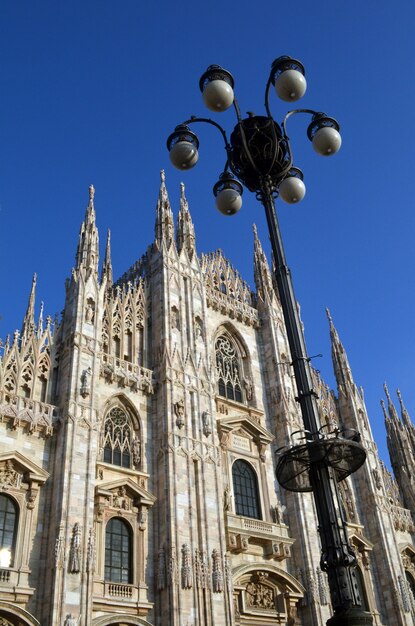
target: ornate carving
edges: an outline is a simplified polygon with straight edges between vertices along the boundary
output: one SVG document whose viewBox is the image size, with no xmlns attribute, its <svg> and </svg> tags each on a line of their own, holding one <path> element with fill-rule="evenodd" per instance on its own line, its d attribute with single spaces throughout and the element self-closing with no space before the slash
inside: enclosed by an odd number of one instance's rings
<svg viewBox="0 0 415 626">
<path fill-rule="evenodd" d="M 91 526 L 89 533 L 87 551 L 87 572 L 93 574 L 95 573 L 96 555 L 95 529 Z"/>
<path fill-rule="evenodd" d="M 140 466 L 141 458 L 141 443 L 139 439 L 135 436 L 134 436 L 132 441 L 131 448 L 132 456 L 133 460 L 133 464 L 136 469 Z"/>
<path fill-rule="evenodd" d="M 205 410 L 202 414 L 202 424 L 203 434 L 207 437 L 212 433 L 211 420 L 211 416 L 209 412 Z"/>
<path fill-rule="evenodd" d="M 122 509 L 127 511 L 131 509 L 131 499 L 127 495 L 125 486 L 121 486 L 113 493 L 112 500 L 112 504 L 113 508 Z"/>
<path fill-rule="evenodd" d="M 178 311 L 177 307 L 173 306 L 171 310 L 171 329 L 176 330 L 180 331 L 179 311 Z"/>
<path fill-rule="evenodd" d="M 176 548 L 174 544 L 172 544 L 170 551 L 168 567 L 168 580 L 169 586 L 173 586 L 177 584 L 178 573 L 177 568 Z"/>
<path fill-rule="evenodd" d="M 143 532 L 146 528 L 147 524 L 147 507 L 145 506 L 141 506 L 140 509 L 138 520 L 139 529 Z"/>
<path fill-rule="evenodd" d="M 225 511 L 230 511 L 231 509 L 232 499 L 231 492 L 229 486 L 226 486 L 224 490 L 223 501 L 224 512 Z"/>
<path fill-rule="evenodd" d="M 61 522 L 59 528 L 58 535 L 55 541 L 55 547 L 54 551 L 55 555 L 55 565 L 57 569 L 62 569 L 64 562 L 64 522 Z"/>
<path fill-rule="evenodd" d="M 181 549 L 182 557 L 181 575 L 182 589 L 188 589 L 192 588 L 192 575 L 191 554 L 189 546 L 187 544 L 183 544 Z"/>
<path fill-rule="evenodd" d="M 81 569 L 81 560 L 82 556 L 81 547 L 81 529 L 79 523 L 75 523 L 73 528 L 71 540 L 69 559 L 69 573 L 79 573 Z"/>
<path fill-rule="evenodd" d="M 95 304 L 92 298 L 87 299 L 87 304 L 85 310 L 85 321 L 88 323 L 93 324 L 95 319 Z"/>
<path fill-rule="evenodd" d="M 91 381 L 92 371 L 91 367 L 89 367 L 83 371 L 81 375 L 81 384 L 80 393 L 83 398 L 86 398 L 90 393 Z"/>
<path fill-rule="evenodd" d="M 176 416 L 176 423 L 179 429 L 183 427 L 185 423 L 185 408 L 184 401 L 185 400 L 181 399 L 175 403 L 174 406 L 174 412 Z"/>
<path fill-rule="evenodd" d="M 245 590 L 245 595 L 246 605 L 249 607 L 265 610 L 270 610 L 275 611 L 275 591 L 273 587 L 266 583 L 267 579 L 267 573 L 257 574 L 254 579 L 247 583 Z"/>
<path fill-rule="evenodd" d="M 272 508 L 272 516 L 275 523 L 280 524 L 284 524 L 284 513 L 285 507 L 280 503 L 282 502 L 278 501 L 277 502 Z"/>
<path fill-rule="evenodd" d="M 318 566 L 317 571 L 317 580 L 320 604 L 325 607 L 328 603 L 328 589 L 325 576 L 326 576 Z"/>
<path fill-rule="evenodd" d="M 14 469 L 13 461 L 8 460 L 0 467 L 0 486 L 4 489 L 11 487 L 19 488 L 21 483 L 22 475 Z"/>
<path fill-rule="evenodd" d="M 78 626 L 80 617 L 77 617 L 72 614 L 68 614 L 65 620 L 64 625 L 65 626 Z"/>
<path fill-rule="evenodd" d="M 212 588 L 213 592 L 217 593 L 221 593 L 223 590 L 223 576 L 219 551 L 215 548 L 212 552 Z"/>
<path fill-rule="evenodd" d="M 206 589 L 209 588 L 209 575 L 207 559 L 205 551 L 201 551 L 196 548 L 195 551 L 195 557 L 194 561 L 195 565 L 195 570 L 196 584 L 198 588 Z"/>
<path fill-rule="evenodd" d="M 164 546 L 161 546 L 158 555 L 157 581 L 157 586 L 158 590 L 163 590 L 166 586 L 166 569 L 165 550 Z"/>
</svg>

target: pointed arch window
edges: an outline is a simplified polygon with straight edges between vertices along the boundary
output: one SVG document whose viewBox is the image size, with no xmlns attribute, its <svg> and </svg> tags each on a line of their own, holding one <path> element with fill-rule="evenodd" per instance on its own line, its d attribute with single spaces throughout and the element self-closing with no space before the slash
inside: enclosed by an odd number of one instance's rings
<svg viewBox="0 0 415 626">
<path fill-rule="evenodd" d="M 132 530 L 125 520 L 116 517 L 109 520 L 106 528 L 105 537 L 105 581 L 124 583 L 132 583 Z"/>
<path fill-rule="evenodd" d="M 130 468 L 132 461 L 132 443 L 133 439 L 131 422 L 129 417 L 124 410 L 118 407 L 114 407 L 105 418 L 104 427 L 104 440 L 103 444 L 104 452 L 104 462 L 123 467 Z"/>
<path fill-rule="evenodd" d="M 238 355 L 234 345 L 226 335 L 221 335 L 217 340 L 215 345 L 216 361 L 216 365 L 218 380 L 218 391 L 219 395 L 231 400 L 239 402 L 243 401 L 239 362 Z"/>
<path fill-rule="evenodd" d="M 5 568 L 13 566 L 14 553 L 16 541 L 18 520 L 18 508 L 16 503 L 8 496 L 2 494 L 0 497 L 0 568 Z"/>
<path fill-rule="evenodd" d="M 235 507 L 235 511 L 237 515 L 258 519 L 261 519 L 261 511 L 257 477 L 255 471 L 249 463 L 240 459 L 235 461 L 232 467 L 232 473 Z"/>
</svg>

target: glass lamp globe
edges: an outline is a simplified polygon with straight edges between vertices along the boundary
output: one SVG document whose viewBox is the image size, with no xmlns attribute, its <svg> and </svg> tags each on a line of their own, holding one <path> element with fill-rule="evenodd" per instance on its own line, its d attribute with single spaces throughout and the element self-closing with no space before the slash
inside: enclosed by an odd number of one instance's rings
<svg viewBox="0 0 415 626">
<path fill-rule="evenodd" d="M 287 69 L 278 76 L 275 81 L 275 89 L 278 97 L 287 102 L 292 102 L 298 100 L 303 97 L 306 91 L 307 85 L 306 79 L 300 71 L 293 69 Z"/>
<path fill-rule="evenodd" d="M 242 203 L 242 197 L 240 193 L 236 190 L 231 188 L 225 188 L 217 194 L 216 199 L 216 205 L 218 209 L 223 215 L 230 216 L 235 214 L 241 209 Z"/>
<path fill-rule="evenodd" d="M 283 201 L 290 204 L 294 204 L 300 202 L 304 198 L 306 190 L 305 186 L 301 178 L 294 176 L 289 176 L 283 180 L 279 186 L 279 195 Z"/>
<path fill-rule="evenodd" d="M 336 153 L 340 149 L 342 141 L 340 133 L 335 128 L 327 126 L 325 126 L 316 131 L 312 140 L 314 150 L 319 154 L 325 156 L 330 156 Z"/>
<path fill-rule="evenodd" d="M 234 99 L 234 92 L 232 86 L 224 80 L 216 79 L 209 82 L 207 82 L 203 90 L 203 100 L 208 109 L 217 112 L 225 111 L 232 106 Z"/>
<path fill-rule="evenodd" d="M 180 170 L 186 170 L 190 169 L 195 166 L 198 160 L 198 151 L 194 144 L 188 141 L 179 141 L 173 145 L 170 150 L 170 159 L 174 167 Z"/>
</svg>

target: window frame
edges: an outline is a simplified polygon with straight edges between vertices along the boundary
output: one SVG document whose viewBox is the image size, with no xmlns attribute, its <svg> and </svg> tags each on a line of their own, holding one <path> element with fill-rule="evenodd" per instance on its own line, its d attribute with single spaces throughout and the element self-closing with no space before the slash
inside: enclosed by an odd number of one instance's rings
<svg viewBox="0 0 415 626">
<path fill-rule="evenodd" d="M 263 516 L 258 476 L 256 471 L 252 464 L 242 458 L 237 458 L 232 464 L 231 471 L 235 514 L 253 519 L 262 520 Z M 248 475 L 251 480 L 250 484 L 251 494 L 242 493 L 242 481 L 236 482 L 235 478 L 244 479 L 243 473 L 236 474 L 236 467 L 245 468 L 245 479 Z"/>
<path fill-rule="evenodd" d="M 18 537 L 20 516 L 20 508 L 18 502 L 8 494 L 4 493 L 0 493 L 0 504 L 3 498 L 7 503 L 5 513 L 5 523 L 7 519 L 7 507 L 9 503 L 13 507 L 14 521 L 12 533 L 12 543 L 6 547 L 10 549 L 10 564 L 4 565 L 0 562 L 0 568 L 5 569 L 14 568 L 16 563 L 16 549 Z M 3 541 L 5 531 L 6 532 L 5 528 L 0 525 L 0 552 L 5 548 Z M 0 509 L 0 519 L 2 512 Z"/>
<path fill-rule="evenodd" d="M 110 583 L 126 585 L 134 585 L 134 561 L 133 557 L 134 551 L 134 532 L 130 523 L 124 518 L 117 516 L 113 516 L 106 522 L 104 537 L 104 579 L 106 583 Z M 121 537 L 121 547 L 118 551 L 111 546 L 107 546 L 107 536 L 114 537 Z M 119 568 L 112 564 L 113 558 L 110 559 L 110 564 L 107 564 L 107 555 L 110 553 L 112 555 L 117 553 L 121 555 Z M 128 554 L 127 558 L 128 562 L 127 567 L 123 566 L 125 563 L 122 556 L 127 551 L 122 550 L 122 544 L 125 537 L 128 541 Z M 109 527 L 117 523 L 122 529 L 126 530 L 126 534 L 112 532 L 109 536 Z M 107 569 L 111 571 L 115 570 L 120 572 L 119 580 L 117 577 L 107 576 Z M 123 580 L 123 570 L 127 570 L 127 580 Z"/>
</svg>

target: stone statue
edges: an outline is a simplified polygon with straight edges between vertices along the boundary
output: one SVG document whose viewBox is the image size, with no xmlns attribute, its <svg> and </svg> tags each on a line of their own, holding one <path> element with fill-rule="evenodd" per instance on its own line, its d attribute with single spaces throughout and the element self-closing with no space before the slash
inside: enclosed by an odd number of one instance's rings
<svg viewBox="0 0 415 626">
<path fill-rule="evenodd" d="M 141 444 L 140 440 L 136 437 L 134 437 L 132 441 L 132 455 L 133 463 L 136 469 L 139 467 L 141 460 Z"/>
<path fill-rule="evenodd" d="M 91 367 L 89 367 L 85 370 L 83 370 L 81 377 L 81 387 L 80 392 L 83 398 L 87 397 L 90 393 L 92 371 Z"/>
<path fill-rule="evenodd" d="M 81 568 L 81 529 L 79 523 L 75 523 L 72 534 L 71 543 L 69 563 L 69 573 L 79 573 Z"/>
<path fill-rule="evenodd" d="M 185 422 L 184 418 L 185 412 L 184 401 L 185 400 L 181 399 L 174 404 L 174 409 L 176 416 L 176 423 L 179 429 L 183 427 Z"/>
</svg>

